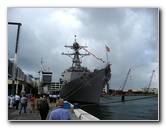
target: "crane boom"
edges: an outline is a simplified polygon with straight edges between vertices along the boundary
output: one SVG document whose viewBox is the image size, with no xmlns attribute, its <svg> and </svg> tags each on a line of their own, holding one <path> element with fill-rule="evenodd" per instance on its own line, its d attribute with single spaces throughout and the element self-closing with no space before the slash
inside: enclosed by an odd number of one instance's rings
<svg viewBox="0 0 166 128">
<path fill-rule="evenodd" d="M 127 74 L 125 81 L 123 85 L 122 90 L 122 92 L 124 88 L 128 79 L 129 73 L 130 75 L 131 68 L 130 68 Z"/>
<path fill-rule="evenodd" d="M 153 70 L 152 73 L 149 84 L 147 89 L 147 93 L 148 92 L 152 81 L 155 70 Z"/>
</svg>

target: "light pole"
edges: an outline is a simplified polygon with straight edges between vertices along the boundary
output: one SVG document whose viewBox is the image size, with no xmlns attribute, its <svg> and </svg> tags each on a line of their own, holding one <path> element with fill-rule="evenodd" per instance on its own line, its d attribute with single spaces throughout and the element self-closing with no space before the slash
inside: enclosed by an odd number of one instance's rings
<svg viewBox="0 0 166 128">
<path fill-rule="evenodd" d="M 8 22 L 9 25 L 17 25 L 18 26 L 17 29 L 16 45 L 15 49 L 14 62 L 12 72 L 12 95 L 14 95 L 14 86 L 16 75 L 16 71 L 18 59 L 18 44 L 20 31 L 20 27 L 23 25 L 20 23 L 12 22 Z"/>
</svg>

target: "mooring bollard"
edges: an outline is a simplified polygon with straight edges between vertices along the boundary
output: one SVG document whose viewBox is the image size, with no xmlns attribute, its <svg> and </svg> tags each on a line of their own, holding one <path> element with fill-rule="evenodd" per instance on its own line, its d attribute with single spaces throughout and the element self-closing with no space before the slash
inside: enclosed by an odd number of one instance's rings
<svg viewBox="0 0 166 128">
<path fill-rule="evenodd" d="M 125 100 L 125 96 L 123 94 L 121 100 L 123 103 Z"/>
<path fill-rule="evenodd" d="M 74 109 L 76 109 L 80 108 L 79 104 L 78 103 L 74 103 Z"/>
</svg>

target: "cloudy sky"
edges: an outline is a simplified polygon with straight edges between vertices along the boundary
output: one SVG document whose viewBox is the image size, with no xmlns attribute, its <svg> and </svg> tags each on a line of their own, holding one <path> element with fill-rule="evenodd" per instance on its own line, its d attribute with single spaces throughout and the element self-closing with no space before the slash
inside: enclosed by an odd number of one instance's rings
<svg viewBox="0 0 166 128">
<path fill-rule="evenodd" d="M 18 22 L 22 23 L 19 45 L 19 53 L 18 66 L 23 70 L 25 74 L 30 74 L 37 78 L 40 67 L 41 58 L 43 57 L 44 65 L 49 65 L 53 74 L 53 81 L 58 81 L 61 76 L 61 74 L 64 70 L 72 65 L 71 58 L 60 54 L 63 52 L 71 52 L 73 51 L 63 46 L 66 45 L 72 45 L 74 40 L 74 35 L 77 35 L 77 41 L 82 45 L 88 45 L 87 51 L 88 50 L 98 57 L 106 61 L 106 55 L 105 44 L 112 50 L 108 54 L 108 59 L 111 64 L 112 73 L 112 77 L 110 81 L 110 89 L 119 89 L 123 84 L 129 69 L 131 68 L 130 76 L 124 89 L 136 89 L 148 86 L 152 72 L 152 70 L 155 70 L 155 74 L 150 87 L 158 87 L 159 83 L 159 78 L 158 74 L 159 62 L 158 23 L 158 8 L 8 8 L 7 14 L 8 22 Z M 17 30 L 17 26 L 8 25 L 8 58 L 14 58 L 15 43 Z M 95 68 L 105 67 L 103 63 L 92 56 L 82 58 L 82 66 L 88 67 L 91 71 Z M 80 53 L 85 53 L 85 51 L 81 49 Z"/>
</svg>

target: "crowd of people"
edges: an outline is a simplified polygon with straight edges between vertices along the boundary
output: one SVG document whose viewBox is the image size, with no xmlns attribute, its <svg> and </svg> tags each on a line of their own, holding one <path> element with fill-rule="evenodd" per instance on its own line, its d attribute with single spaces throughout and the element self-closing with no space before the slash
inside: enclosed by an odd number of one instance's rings
<svg viewBox="0 0 166 128">
<path fill-rule="evenodd" d="M 50 98 L 48 99 L 46 95 L 30 95 L 26 94 L 21 96 L 17 94 L 15 96 L 11 95 L 8 99 L 9 108 L 16 108 L 18 110 L 19 108 L 19 114 L 23 113 L 21 112 L 27 113 L 27 106 L 29 101 L 30 103 L 30 113 L 35 113 L 41 117 L 41 120 L 46 120 L 49 112 L 50 110 L 49 103 L 55 103 L 55 108 L 54 110 L 50 112 L 49 119 L 50 120 L 72 120 L 72 117 L 70 112 L 66 109 L 64 109 L 64 100 L 59 98 L 59 96 L 57 95 L 51 95 L 51 93 L 48 97 Z"/>
</svg>

